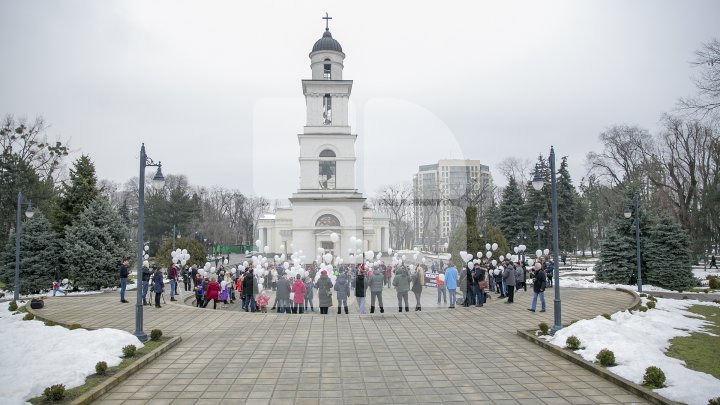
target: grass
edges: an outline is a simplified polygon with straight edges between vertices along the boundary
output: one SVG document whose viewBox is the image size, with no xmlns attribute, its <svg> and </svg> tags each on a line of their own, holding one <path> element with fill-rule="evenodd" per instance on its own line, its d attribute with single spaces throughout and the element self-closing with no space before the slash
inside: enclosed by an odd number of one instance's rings
<svg viewBox="0 0 720 405">
<path fill-rule="evenodd" d="M 720 345 L 720 308 L 700 305 L 696 305 L 687 309 L 691 312 L 704 316 L 706 321 L 713 324 L 705 329 L 717 336 L 712 336 L 705 333 L 693 333 L 687 337 L 678 337 L 671 340 L 671 345 L 667 352 L 668 356 L 683 360 L 686 362 L 688 368 L 710 374 L 717 378 L 720 378 L 720 353 L 717 349 Z"/>
<path fill-rule="evenodd" d="M 113 376 L 125 369 L 145 355 L 171 339 L 168 337 L 163 337 L 158 341 L 152 341 L 148 340 L 143 348 L 137 350 L 136 354 L 132 358 L 122 359 L 121 363 L 117 366 L 108 368 L 105 375 L 93 374 L 87 377 L 83 385 L 69 389 L 65 391 L 65 398 L 61 401 L 47 401 L 42 395 L 28 400 L 32 404 L 68 404 L 88 391 L 92 388 L 103 382 L 108 378 Z M 48 383 L 48 386 L 52 384 Z"/>
</svg>

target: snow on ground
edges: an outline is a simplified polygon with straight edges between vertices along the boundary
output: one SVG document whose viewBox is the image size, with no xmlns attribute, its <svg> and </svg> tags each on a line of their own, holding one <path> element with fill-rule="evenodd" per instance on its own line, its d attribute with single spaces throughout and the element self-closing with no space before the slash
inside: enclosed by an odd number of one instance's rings
<svg viewBox="0 0 720 405">
<path fill-rule="evenodd" d="M 665 351 L 669 348 L 672 337 L 689 336 L 691 332 L 705 332 L 705 326 L 709 324 L 700 316 L 685 310 L 690 306 L 697 305 L 720 306 L 716 304 L 694 300 L 679 300 L 658 298 L 656 309 L 650 309 L 646 312 L 617 312 L 608 320 L 601 316 L 587 320 L 582 320 L 560 330 L 554 336 L 546 338 L 554 345 L 564 348 L 567 337 L 574 335 L 579 339 L 583 348 L 575 352 L 586 360 L 595 362 L 595 357 L 601 349 L 607 348 L 613 351 L 618 365 L 607 369 L 612 372 L 641 385 L 645 370 L 648 366 L 657 366 L 666 373 L 666 388 L 654 390 L 659 394 L 673 400 L 690 404 L 707 404 L 708 399 L 720 396 L 720 381 L 711 375 L 686 368 L 684 361 L 666 356 Z"/>
<path fill-rule="evenodd" d="M 80 296 L 91 295 L 115 291 L 119 294 L 119 287 L 111 287 L 98 290 L 68 292 L 67 296 Z M 35 294 L 20 295 L 20 300 L 26 300 L 34 298 L 47 297 L 51 297 L 54 291 L 50 290 Z M 12 291 L 6 290 L 2 291 L 4 295 L 0 302 L 10 301 L 13 300 L 14 292 Z M 134 290 L 137 288 L 137 284 L 133 283 L 128 283 L 126 289 L 126 299 L 127 297 L 127 291 Z M 58 292 L 56 296 L 65 296 L 63 292 Z"/>
<path fill-rule="evenodd" d="M 41 395 L 46 387 L 55 384 L 63 384 L 69 389 L 83 384 L 87 376 L 95 373 L 95 364 L 99 361 L 106 361 L 109 367 L 118 365 L 121 361 L 122 347 L 132 344 L 141 349 L 143 345 L 135 336 L 127 332 L 114 329 L 102 329 L 90 331 L 83 329 L 69 330 L 60 326 L 46 326 L 40 321 L 23 321 L 24 312 L 13 316 L 6 303 L 0 306 L 0 348 L 0 358 L 2 362 L 0 369 L 0 396 L 3 404 L 25 404 L 27 399 Z"/>
</svg>

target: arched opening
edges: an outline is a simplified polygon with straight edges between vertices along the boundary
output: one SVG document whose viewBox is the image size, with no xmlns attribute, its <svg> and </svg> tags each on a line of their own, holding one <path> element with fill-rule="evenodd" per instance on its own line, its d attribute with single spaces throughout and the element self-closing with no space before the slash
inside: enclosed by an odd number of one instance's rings
<svg viewBox="0 0 720 405">
<path fill-rule="evenodd" d="M 340 222 L 337 217 L 331 214 L 322 214 L 316 221 L 315 227 L 340 227 Z"/>
<path fill-rule="evenodd" d="M 323 79 L 326 80 L 331 80 L 331 65 L 330 60 L 331 59 L 328 58 L 324 59 Z"/>
<path fill-rule="evenodd" d="M 334 159 L 336 156 L 335 152 L 329 149 L 324 149 L 320 154 L 319 168 L 318 172 L 319 176 L 319 185 L 321 189 L 336 189 L 336 162 Z"/>
<path fill-rule="evenodd" d="M 330 94 L 325 94 L 323 98 L 323 125 L 331 125 L 332 123 L 332 102 Z"/>
</svg>

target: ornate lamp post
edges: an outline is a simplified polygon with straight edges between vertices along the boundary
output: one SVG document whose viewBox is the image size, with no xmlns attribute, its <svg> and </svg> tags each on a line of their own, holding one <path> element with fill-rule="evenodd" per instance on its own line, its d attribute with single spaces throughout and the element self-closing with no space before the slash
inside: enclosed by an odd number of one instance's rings
<svg viewBox="0 0 720 405">
<path fill-rule="evenodd" d="M 144 224 L 144 208 L 145 168 L 148 166 L 156 166 L 158 168 L 152 180 L 152 184 L 154 188 L 159 189 L 164 186 L 165 180 L 161 170 L 161 162 L 156 163 L 146 155 L 144 142 L 141 147 L 140 154 L 139 189 L 138 225 L 137 236 L 137 276 L 139 279 L 142 275 L 143 256 L 145 251 L 144 248 L 143 230 Z M 134 335 L 143 342 L 147 340 L 147 336 L 143 330 L 143 319 L 142 288 L 137 288 L 136 315 L 136 328 Z"/>
<path fill-rule="evenodd" d="M 641 264 L 640 243 L 640 219 L 639 215 L 640 207 L 640 202 L 639 195 L 635 194 L 633 202 L 633 208 L 626 206 L 623 214 L 626 219 L 631 219 L 633 209 L 635 213 L 634 223 L 635 221 L 636 251 L 637 273 L 637 291 L 642 292 Z"/>
<path fill-rule="evenodd" d="M 20 266 L 19 268 L 20 260 L 20 242 L 22 225 L 21 218 L 22 205 L 27 205 L 28 207 L 24 214 L 28 219 L 33 217 L 34 213 L 31 201 L 27 200 L 23 197 L 22 192 L 18 192 L 16 216 L 16 236 L 15 259 L 14 291 L 14 300 L 19 300 L 19 276 Z"/>
<path fill-rule="evenodd" d="M 555 155 L 554 148 L 552 145 L 549 157 L 551 176 L 551 195 L 552 217 L 553 251 L 554 268 L 553 272 L 553 276 L 556 281 L 554 287 L 555 298 L 554 299 L 554 324 L 551 330 L 553 334 L 557 331 L 562 328 L 561 317 L 561 302 L 560 293 L 559 262 L 558 253 L 559 249 L 558 232 L 557 194 L 557 183 L 555 165 Z M 536 166 L 534 176 L 532 182 L 532 186 L 536 191 L 540 191 L 544 185 L 544 181 L 542 177 L 538 166 Z"/>
</svg>

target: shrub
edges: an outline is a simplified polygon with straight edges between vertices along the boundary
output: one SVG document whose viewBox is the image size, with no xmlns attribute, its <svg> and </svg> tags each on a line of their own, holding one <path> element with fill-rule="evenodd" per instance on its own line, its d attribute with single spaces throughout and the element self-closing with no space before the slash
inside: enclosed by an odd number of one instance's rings
<svg viewBox="0 0 720 405">
<path fill-rule="evenodd" d="M 647 312 L 648 308 L 649 307 L 643 306 L 642 305 L 637 309 L 641 312 Z"/>
<path fill-rule="evenodd" d="M 654 309 L 656 307 L 656 303 L 653 301 L 648 301 L 646 304 L 648 309 Z"/>
<path fill-rule="evenodd" d="M 17 305 L 16 301 L 12 300 L 14 301 L 10 301 L 8 309 L 10 311 L 16 311 L 18 309 L 18 305 Z"/>
<path fill-rule="evenodd" d="M 128 358 L 133 357 L 135 354 L 136 350 L 136 346 L 132 345 L 128 345 L 122 348 L 123 357 Z"/>
<path fill-rule="evenodd" d="M 543 322 L 538 325 L 542 335 L 547 335 L 549 330 L 549 326 L 547 323 Z"/>
<path fill-rule="evenodd" d="M 647 294 L 643 293 L 639 294 L 640 297 L 647 297 Z"/>
<path fill-rule="evenodd" d="M 716 398 L 711 399 L 708 401 L 708 405 L 720 405 L 720 397 L 716 397 Z"/>
<path fill-rule="evenodd" d="M 603 313 L 602 316 L 608 320 L 611 320 L 611 315 L 606 313 Z"/>
<path fill-rule="evenodd" d="M 26 313 L 24 317 L 23 316 L 23 320 L 32 320 L 34 319 L 34 315 L 31 313 Z"/>
<path fill-rule="evenodd" d="M 159 329 L 153 329 L 151 332 L 150 337 L 152 341 L 159 341 L 162 336 L 162 331 Z"/>
<path fill-rule="evenodd" d="M 63 399 L 65 395 L 65 386 L 62 384 L 56 384 L 49 387 L 45 388 L 43 395 L 47 401 L 58 401 Z"/>
<path fill-rule="evenodd" d="M 596 358 L 599 363 L 603 366 L 607 367 L 616 365 L 614 353 L 608 349 L 603 349 L 597 354 Z"/>
<path fill-rule="evenodd" d="M 44 320 L 44 324 L 47 326 L 55 326 L 56 324 L 56 323 L 50 320 L 46 320 L 45 322 Z"/>
<path fill-rule="evenodd" d="M 709 279 L 709 287 L 712 289 L 720 289 L 720 278 L 719 278 L 716 276 L 710 276 Z"/>
<path fill-rule="evenodd" d="M 105 375 L 108 367 L 106 362 L 102 361 L 100 361 L 96 363 L 95 369 L 97 374 L 100 375 Z"/>
<path fill-rule="evenodd" d="M 646 369 L 643 380 L 643 385 L 644 385 L 652 389 L 660 388 L 664 387 L 664 384 L 666 380 L 666 377 L 664 373 L 661 369 L 657 367 L 651 366 Z"/>
<path fill-rule="evenodd" d="M 657 298 L 651 295 L 647 297 L 648 301 L 657 302 Z"/>
<path fill-rule="evenodd" d="M 67 326 L 68 329 L 72 330 L 81 328 L 81 325 L 76 323 L 75 323 Z"/>
<path fill-rule="evenodd" d="M 580 340 L 575 336 L 571 336 L 567 338 L 566 343 L 566 347 L 569 349 L 574 350 L 578 350 L 580 347 Z"/>
</svg>

